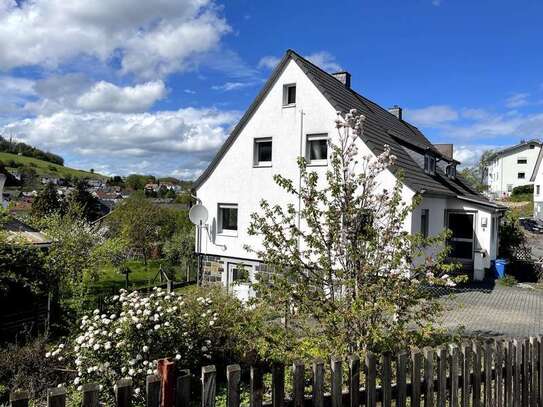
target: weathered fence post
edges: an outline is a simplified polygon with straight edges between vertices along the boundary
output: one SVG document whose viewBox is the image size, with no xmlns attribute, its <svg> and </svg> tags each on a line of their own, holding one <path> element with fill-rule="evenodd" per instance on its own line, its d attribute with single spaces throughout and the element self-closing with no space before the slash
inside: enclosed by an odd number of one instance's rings
<svg viewBox="0 0 543 407">
<path fill-rule="evenodd" d="M 305 367 L 302 362 L 295 362 L 293 365 L 293 387 L 294 403 L 294 407 L 303 407 L 304 399 L 304 375 Z"/>
<path fill-rule="evenodd" d="M 482 355 L 482 351 L 480 342 L 476 341 L 473 347 L 473 384 L 472 388 L 473 394 L 473 407 L 480 407 L 481 403 L 481 385 Z"/>
<path fill-rule="evenodd" d="M 189 407 L 191 402 L 191 374 L 189 369 L 183 369 L 178 376 L 176 386 L 176 392 L 175 403 L 176 407 Z"/>
<path fill-rule="evenodd" d="M 250 371 L 250 407 L 262 407 L 262 403 L 264 390 L 263 376 L 261 368 L 258 366 L 251 366 Z"/>
<path fill-rule="evenodd" d="M 324 363 L 322 360 L 318 360 L 313 363 L 313 373 L 312 396 L 312 403 L 313 407 L 324 407 Z"/>
<path fill-rule="evenodd" d="M 434 405 L 434 350 L 430 348 L 426 348 L 424 351 L 424 380 L 425 384 L 424 407 L 433 407 Z"/>
<path fill-rule="evenodd" d="M 407 353 L 403 352 L 398 355 L 397 360 L 397 381 L 396 390 L 397 388 L 396 397 L 397 395 L 396 404 L 397 407 L 401 407 L 406 406 L 407 396 L 407 383 L 406 379 L 407 373 L 407 363 L 408 357 Z"/>
<path fill-rule="evenodd" d="M 285 384 L 285 380 L 284 365 L 279 363 L 272 365 L 272 407 L 283 407 L 285 395 L 284 394 Z"/>
<path fill-rule="evenodd" d="M 462 358 L 462 396 L 461 403 L 462 407 L 470 407 L 470 396 L 471 370 L 472 362 L 471 364 L 472 356 L 472 348 L 470 344 L 463 343 L 461 348 Z"/>
<path fill-rule="evenodd" d="M 27 392 L 25 391 L 13 391 L 10 395 L 10 403 L 11 407 L 28 407 L 29 403 L 29 396 Z"/>
<path fill-rule="evenodd" d="M 421 395 L 421 376 L 422 358 L 422 354 L 417 350 L 411 352 L 411 404 L 409 404 L 413 407 L 420 407 Z"/>
<path fill-rule="evenodd" d="M 445 407 L 447 398 L 447 370 L 448 352 L 445 347 L 440 347 L 438 354 L 438 383 L 437 402 L 437 406 L 441 407 Z"/>
<path fill-rule="evenodd" d="M 530 407 L 537 407 L 538 403 L 538 357 L 538 353 L 537 338 L 531 337 L 529 338 L 530 356 L 530 375 L 531 379 L 530 388 Z"/>
<path fill-rule="evenodd" d="M 116 403 L 117 407 L 130 407 L 132 403 L 133 386 L 132 379 L 128 378 L 118 380 L 115 386 L 115 393 Z"/>
<path fill-rule="evenodd" d="M 504 407 L 504 391 L 503 372 L 504 350 L 504 345 L 503 341 L 497 341 L 495 348 L 495 393 L 496 407 Z"/>
<path fill-rule="evenodd" d="M 449 347 L 450 353 L 450 365 L 449 369 L 450 373 L 450 392 L 449 403 L 450 407 L 458 407 L 459 397 L 458 398 L 459 388 L 459 377 L 458 372 L 459 366 L 459 349 L 455 344 Z"/>
<path fill-rule="evenodd" d="M 515 352 L 515 348 L 513 342 L 510 340 L 506 342 L 505 365 L 505 378 L 504 383 L 505 397 L 505 401 L 504 405 L 507 407 L 513 407 L 513 379 Z"/>
<path fill-rule="evenodd" d="M 233 365 L 228 365 L 227 368 L 227 407 L 240 407 L 240 390 L 241 368 L 237 363 Z"/>
<path fill-rule="evenodd" d="M 484 345 L 484 402 L 484 406 L 493 406 L 492 395 L 492 349 L 492 344 L 490 341 L 486 341 Z"/>
<path fill-rule="evenodd" d="M 372 407 L 376 406 L 377 401 L 376 388 L 376 374 L 377 376 L 376 367 L 376 358 L 374 354 L 368 353 L 366 356 L 366 407 Z"/>
<path fill-rule="evenodd" d="M 529 353 L 529 339 L 525 337 L 522 341 L 522 405 L 527 407 L 529 404 L 529 360 L 530 362 Z"/>
<path fill-rule="evenodd" d="M 336 357 L 332 357 L 331 360 L 331 399 L 331 407 L 342 407 L 342 378 L 343 380 L 342 371 L 342 363 L 341 359 Z"/>
<path fill-rule="evenodd" d="M 161 398 L 161 407 L 173 407 L 175 400 L 175 363 L 167 359 L 159 359 L 157 365 L 158 373 L 161 379 L 161 392 L 160 390 Z"/>
<path fill-rule="evenodd" d="M 216 385 L 216 369 L 214 365 L 210 365 L 202 367 L 201 374 L 202 391 L 201 402 L 202 407 L 215 407 Z"/>
<path fill-rule="evenodd" d="M 100 386 L 97 384 L 84 384 L 82 387 L 82 407 L 98 407 L 99 401 L 99 396 Z"/>
<path fill-rule="evenodd" d="M 387 352 L 383 356 L 382 381 L 382 407 L 391 407 L 392 403 L 392 358 L 391 354 Z"/>
<path fill-rule="evenodd" d="M 55 388 L 51 388 L 47 390 L 47 407 L 65 407 L 66 403 L 66 389 L 63 387 L 57 387 Z"/>
<path fill-rule="evenodd" d="M 514 366 L 513 389 L 513 405 L 516 407 L 521 407 L 521 379 L 522 371 L 521 367 L 522 361 L 522 344 L 515 339 L 513 342 L 514 348 Z"/>
<path fill-rule="evenodd" d="M 360 359 L 356 356 L 349 356 L 349 389 L 350 407 L 359 407 L 360 403 Z"/>
<path fill-rule="evenodd" d="M 146 377 L 146 407 L 160 407 L 160 396 L 161 380 L 159 376 L 155 375 L 150 375 Z"/>
</svg>

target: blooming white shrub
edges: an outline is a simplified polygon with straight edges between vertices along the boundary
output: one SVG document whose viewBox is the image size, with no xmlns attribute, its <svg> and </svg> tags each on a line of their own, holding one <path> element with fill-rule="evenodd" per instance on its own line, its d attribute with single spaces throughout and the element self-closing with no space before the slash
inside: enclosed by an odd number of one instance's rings
<svg viewBox="0 0 543 407">
<path fill-rule="evenodd" d="M 150 294 L 121 290 L 119 295 L 113 298 L 108 311 L 103 313 L 97 310 L 83 317 L 80 322 L 78 334 L 66 343 L 62 343 L 47 353 L 47 357 L 54 358 L 59 362 L 70 360 L 77 373 L 72 383 L 77 389 L 86 383 L 99 383 L 112 392 L 115 382 L 121 378 L 128 377 L 132 378 L 136 396 L 142 396 L 146 376 L 156 373 L 157 359 L 168 357 L 176 361 L 178 368 L 195 368 L 212 363 L 213 357 L 225 352 L 225 342 L 232 343 L 230 336 L 230 327 L 242 323 L 244 313 L 242 305 L 236 300 L 217 290 L 206 291 L 198 290 L 186 295 L 182 295 L 157 288 Z"/>
</svg>

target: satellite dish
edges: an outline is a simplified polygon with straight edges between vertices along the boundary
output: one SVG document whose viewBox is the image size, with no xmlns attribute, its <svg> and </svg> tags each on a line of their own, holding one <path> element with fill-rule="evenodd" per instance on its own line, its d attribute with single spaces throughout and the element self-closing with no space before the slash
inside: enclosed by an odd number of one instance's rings
<svg viewBox="0 0 543 407">
<path fill-rule="evenodd" d="M 189 218 L 192 223 L 198 226 L 205 224 L 208 218 L 208 211 L 204 205 L 200 204 L 195 204 L 189 211 Z"/>
</svg>

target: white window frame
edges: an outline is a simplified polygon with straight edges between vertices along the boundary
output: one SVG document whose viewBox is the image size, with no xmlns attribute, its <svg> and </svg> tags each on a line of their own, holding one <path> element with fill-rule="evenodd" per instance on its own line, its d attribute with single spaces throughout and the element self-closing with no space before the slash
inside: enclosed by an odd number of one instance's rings
<svg viewBox="0 0 543 407">
<path fill-rule="evenodd" d="M 217 206 L 217 230 L 219 235 L 226 236 L 237 236 L 239 228 L 239 208 L 238 204 L 228 203 L 219 203 Z M 227 229 L 223 228 L 222 209 L 237 209 L 237 214 L 236 223 L 237 229 Z"/>
<path fill-rule="evenodd" d="M 296 87 L 296 83 L 291 83 L 283 85 L 283 107 L 292 107 L 296 105 L 296 99 L 297 101 L 298 93 Z M 295 96 L 295 101 L 292 103 L 288 103 L 288 90 L 291 88 L 295 88 L 296 95 Z"/>
<path fill-rule="evenodd" d="M 310 147 L 312 141 L 329 140 L 328 133 L 320 133 L 318 134 L 306 134 L 306 140 L 305 157 L 308 165 L 313 166 L 324 166 L 328 165 L 329 151 L 329 147 L 327 142 L 326 159 L 322 159 L 310 160 Z"/>
<path fill-rule="evenodd" d="M 256 167 L 271 167 L 272 165 L 272 161 L 260 161 L 258 159 L 258 149 L 259 143 L 271 142 L 272 146 L 272 159 L 273 161 L 273 142 L 272 137 L 263 137 L 261 138 L 256 138 L 254 139 L 253 148 L 253 166 Z"/>
</svg>

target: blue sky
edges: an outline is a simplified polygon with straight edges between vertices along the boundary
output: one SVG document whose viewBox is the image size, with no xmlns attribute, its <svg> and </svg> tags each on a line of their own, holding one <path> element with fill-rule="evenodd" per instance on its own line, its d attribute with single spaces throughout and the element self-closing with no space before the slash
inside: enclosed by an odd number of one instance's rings
<svg viewBox="0 0 543 407">
<path fill-rule="evenodd" d="M 383 106 L 402 105 L 406 118 L 421 128 L 433 142 L 454 142 L 457 158 L 467 164 L 474 163 L 483 150 L 516 143 L 522 138 L 543 138 L 543 56 L 541 16 L 543 3 L 539 1 L 396 0 L 392 1 L 254 1 L 166 0 L 143 2 L 136 0 L 72 0 L 40 0 L 26 1 L 0 0 L 0 132 L 63 155 L 68 165 L 113 174 L 137 172 L 193 178 L 201 172 L 265 81 L 275 63 L 290 47 L 329 71 L 341 69 L 351 71 L 353 88 Z"/>
</svg>

